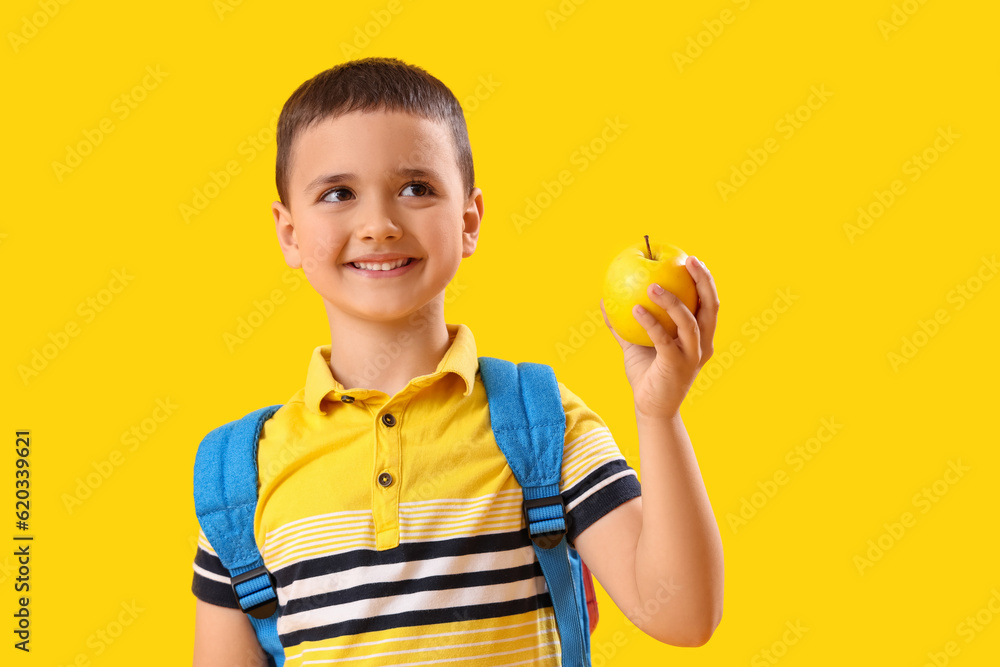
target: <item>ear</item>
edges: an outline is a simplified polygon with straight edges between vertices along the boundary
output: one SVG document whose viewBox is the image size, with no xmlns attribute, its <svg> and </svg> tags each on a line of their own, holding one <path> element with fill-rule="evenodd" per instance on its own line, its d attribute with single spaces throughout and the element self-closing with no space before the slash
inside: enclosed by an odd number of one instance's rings
<svg viewBox="0 0 1000 667">
<path fill-rule="evenodd" d="M 301 268 L 302 263 L 293 221 L 289 209 L 279 201 L 274 201 L 271 206 L 276 225 L 276 231 L 279 243 L 287 265 L 292 268 Z"/>
<path fill-rule="evenodd" d="M 482 191 L 475 187 L 469 198 L 466 210 L 463 215 L 463 258 L 471 256 L 474 252 L 477 244 L 480 226 L 484 210 Z"/>
</svg>

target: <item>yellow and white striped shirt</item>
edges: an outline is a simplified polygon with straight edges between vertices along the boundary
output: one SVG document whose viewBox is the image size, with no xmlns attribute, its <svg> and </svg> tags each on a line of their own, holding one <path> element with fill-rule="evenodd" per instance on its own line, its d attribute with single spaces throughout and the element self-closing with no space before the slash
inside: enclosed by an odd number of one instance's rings
<svg viewBox="0 0 1000 667">
<path fill-rule="evenodd" d="M 258 455 L 260 484 L 254 534 L 266 566 L 276 576 L 279 607 L 277 627 L 289 667 L 311 664 L 347 664 L 358 667 L 443 664 L 476 667 L 507 665 L 559 665 L 560 646 L 550 596 L 521 515 L 521 490 L 493 436 L 473 335 L 466 324 L 447 325 L 451 343 L 434 373 L 417 377 L 392 397 L 378 390 L 342 387 L 329 368 L 330 344 L 313 349 L 305 385 L 264 424 Z M 637 475 L 625 460 L 603 420 L 559 382 L 566 423 L 561 489 L 567 510 L 569 542 L 601 516 L 641 493 Z M 227 572 L 202 533 L 194 563 L 193 592 L 201 599 L 217 605 L 236 607 Z"/>
</svg>

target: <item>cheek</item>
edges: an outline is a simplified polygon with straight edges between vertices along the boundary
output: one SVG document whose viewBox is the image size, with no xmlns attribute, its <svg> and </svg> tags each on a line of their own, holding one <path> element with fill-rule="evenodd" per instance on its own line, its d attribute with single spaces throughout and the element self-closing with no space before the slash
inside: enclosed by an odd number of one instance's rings
<svg viewBox="0 0 1000 667">
<path fill-rule="evenodd" d="M 462 242 L 460 235 L 449 232 L 440 234 L 433 238 L 424 241 L 431 249 L 430 253 L 432 257 L 439 265 L 446 266 L 456 265 L 461 262 Z"/>
<path fill-rule="evenodd" d="M 313 235 L 309 240 L 308 250 L 310 255 L 318 262 L 325 263 L 329 263 L 331 259 L 336 259 L 342 243 L 332 234 L 325 232 L 321 234 Z"/>
<path fill-rule="evenodd" d="M 462 242 L 461 226 L 455 225 L 442 229 L 438 229 L 433 240 L 434 246 L 442 250 L 451 253 L 461 249 L 463 240 Z"/>
<path fill-rule="evenodd" d="M 343 241 L 327 231 L 320 234 L 306 234 L 300 241 L 300 250 L 302 257 L 303 269 L 307 274 L 319 267 L 327 267 L 337 261 Z"/>
</svg>

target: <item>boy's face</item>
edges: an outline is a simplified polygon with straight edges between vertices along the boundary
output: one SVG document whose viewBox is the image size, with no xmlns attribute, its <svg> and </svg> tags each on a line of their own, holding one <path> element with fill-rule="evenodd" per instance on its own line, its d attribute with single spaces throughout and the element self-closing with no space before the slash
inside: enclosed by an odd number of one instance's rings
<svg viewBox="0 0 1000 667">
<path fill-rule="evenodd" d="M 402 320 L 437 299 L 443 308 L 444 291 L 462 261 L 475 251 L 483 209 L 482 192 L 477 188 L 466 198 L 450 132 L 444 124 L 404 113 L 379 111 L 371 113 L 356 112 L 322 121 L 300 133 L 294 141 L 288 187 L 288 207 L 277 201 L 272 204 L 279 241 L 288 266 L 302 269 L 311 285 L 323 298 L 327 307 L 356 318 L 387 322 Z M 380 272 L 355 268 L 350 262 L 373 254 L 413 258 L 408 267 Z"/>
</svg>

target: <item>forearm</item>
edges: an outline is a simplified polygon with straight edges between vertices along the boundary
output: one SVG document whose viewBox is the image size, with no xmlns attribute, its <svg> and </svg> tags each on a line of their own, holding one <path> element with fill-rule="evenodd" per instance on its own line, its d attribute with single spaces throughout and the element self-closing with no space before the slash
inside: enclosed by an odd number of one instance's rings
<svg viewBox="0 0 1000 667">
<path fill-rule="evenodd" d="M 638 614 L 644 631 L 661 641 L 676 645 L 696 646 L 705 643 L 721 619 L 723 595 L 723 554 L 720 534 L 689 437 L 679 414 L 663 418 L 646 418 L 636 412 L 642 477 L 642 527 L 636 547 L 635 562 L 636 582 L 642 607 Z"/>
</svg>

